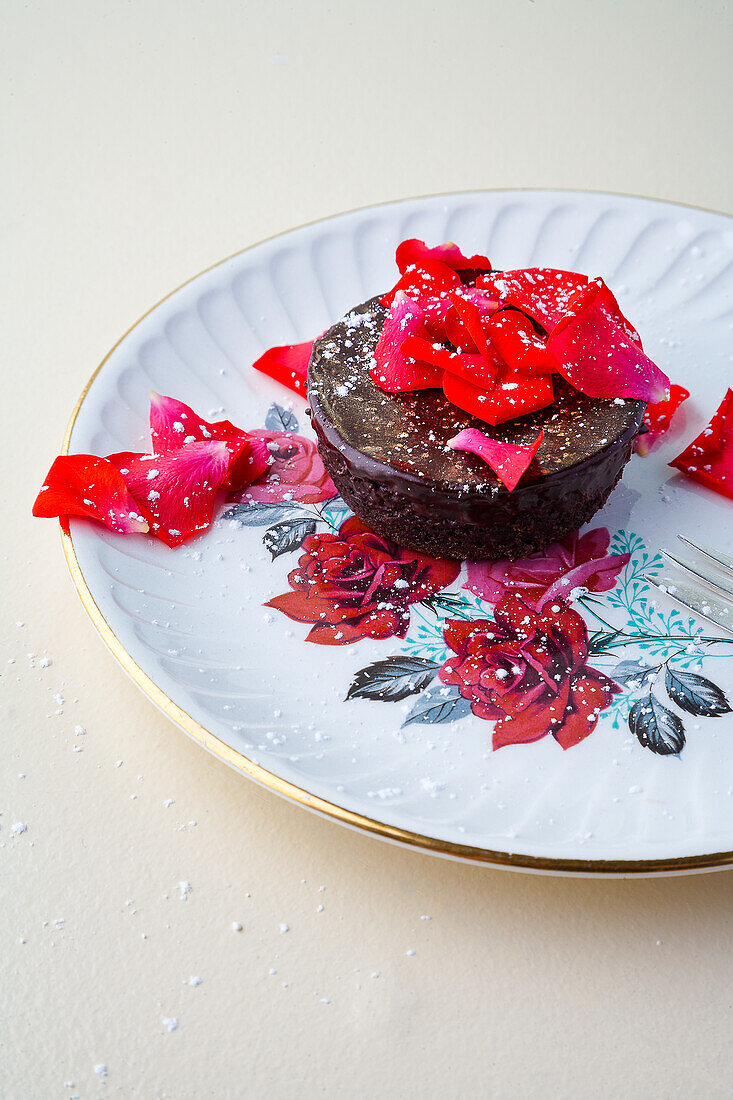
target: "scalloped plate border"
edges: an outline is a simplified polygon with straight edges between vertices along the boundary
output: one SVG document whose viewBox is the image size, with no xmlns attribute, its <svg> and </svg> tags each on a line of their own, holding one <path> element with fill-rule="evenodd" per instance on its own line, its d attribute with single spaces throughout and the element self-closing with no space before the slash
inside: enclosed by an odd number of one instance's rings
<svg viewBox="0 0 733 1100">
<path fill-rule="evenodd" d="M 450 859 L 534 873 L 594 877 L 646 877 L 658 875 L 689 874 L 733 867 L 733 850 L 676 858 L 649 860 L 587 860 L 538 857 L 454 843 L 399 828 L 352 811 L 314 795 L 267 770 L 223 742 L 180 707 L 143 671 L 117 637 L 97 605 L 79 564 L 68 523 L 61 523 L 62 546 L 68 568 L 83 605 L 103 641 L 140 690 L 169 718 L 186 733 L 224 763 L 277 794 L 344 825 L 402 846 L 414 848 Z M 727 216 L 721 212 L 702 207 L 616 192 L 539 188 L 498 188 L 409 196 L 340 212 L 327 218 L 316 219 L 253 243 L 210 265 L 183 282 L 151 306 L 112 346 L 88 380 L 72 412 L 60 452 L 67 455 L 75 422 L 90 388 L 112 354 L 143 320 L 176 293 L 205 274 L 271 240 L 342 215 L 424 198 L 453 198 L 463 195 L 510 193 L 592 194 L 614 198 L 634 198 Z"/>
</svg>

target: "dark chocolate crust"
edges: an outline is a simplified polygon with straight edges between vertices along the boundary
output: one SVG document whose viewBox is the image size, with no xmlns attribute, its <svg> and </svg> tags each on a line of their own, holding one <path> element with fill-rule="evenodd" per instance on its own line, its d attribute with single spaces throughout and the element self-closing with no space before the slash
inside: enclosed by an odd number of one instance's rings
<svg viewBox="0 0 733 1100">
<path fill-rule="evenodd" d="M 586 522 L 601 507 L 621 475 L 642 422 L 644 402 L 590 399 L 556 379 L 556 401 L 545 410 L 492 427 L 450 404 L 439 389 L 390 396 L 372 383 L 368 368 L 387 311 L 375 298 L 355 309 L 315 342 L 308 373 L 308 400 L 321 458 L 345 501 L 368 526 L 404 546 L 438 556 L 469 560 L 523 557 L 540 550 Z M 478 427 L 497 439 L 517 444 L 531 442 L 543 428 L 545 435 L 535 461 L 511 494 L 478 457 L 448 448 L 446 442 L 465 427 Z"/>
</svg>

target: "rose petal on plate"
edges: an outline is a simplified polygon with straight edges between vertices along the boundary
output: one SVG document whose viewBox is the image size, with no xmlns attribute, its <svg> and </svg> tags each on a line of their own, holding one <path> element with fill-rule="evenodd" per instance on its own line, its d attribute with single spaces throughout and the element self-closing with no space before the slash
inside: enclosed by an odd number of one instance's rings
<svg viewBox="0 0 733 1100">
<path fill-rule="evenodd" d="M 733 389 L 729 389 L 709 424 L 685 450 L 668 464 L 711 489 L 733 499 Z"/>
<path fill-rule="evenodd" d="M 397 293 L 401 291 L 413 299 L 421 302 L 426 298 L 434 299 L 443 296 L 452 288 L 459 286 L 461 282 L 460 277 L 453 268 L 437 260 L 426 259 L 418 265 L 404 271 L 400 279 L 392 289 L 379 300 L 386 306 L 391 306 Z"/>
<path fill-rule="evenodd" d="M 396 251 L 396 262 L 399 270 L 403 274 L 410 267 L 414 265 L 420 267 L 427 261 L 440 261 L 455 271 L 464 271 L 468 270 L 486 272 L 490 271 L 492 266 L 488 258 L 482 255 L 465 256 L 457 245 L 452 242 L 445 242 L 432 248 L 427 246 L 424 241 L 413 238 L 401 242 Z"/>
<path fill-rule="evenodd" d="M 525 445 L 515 445 L 491 439 L 478 429 L 465 428 L 447 443 L 454 450 L 471 452 L 486 462 L 510 492 L 514 490 L 533 459 L 542 442 L 544 434 L 541 430 L 533 443 Z"/>
<path fill-rule="evenodd" d="M 226 420 L 210 422 L 198 414 L 189 406 L 175 398 L 150 392 L 150 421 L 153 450 L 157 453 L 165 453 L 194 443 L 211 439 L 225 441 L 231 457 L 231 464 L 224 486 L 234 491 L 245 487 L 261 476 L 272 462 L 264 442 Z"/>
<path fill-rule="evenodd" d="M 57 456 L 51 467 L 33 506 L 32 514 L 37 517 L 57 517 L 80 516 L 98 520 L 112 530 L 123 534 L 146 533 L 148 526 L 116 466 L 106 458 L 83 454 Z"/>
<path fill-rule="evenodd" d="M 669 383 L 667 377 L 632 339 L 624 326 L 614 319 L 611 313 L 615 300 L 602 280 L 598 279 L 579 292 L 573 301 L 571 309 L 549 334 L 547 342 L 548 350 L 558 362 L 557 371 L 577 389 L 591 397 L 604 398 L 631 398 L 653 403 L 667 398 Z"/>
<path fill-rule="evenodd" d="M 126 452 L 110 455 L 109 460 L 119 471 L 139 508 L 150 524 L 151 532 L 171 547 L 179 545 L 210 526 L 218 491 L 223 487 L 231 462 L 231 455 L 224 440 L 204 440 L 164 454 L 145 454 Z"/>
<path fill-rule="evenodd" d="M 690 395 L 687 389 L 676 384 L 670 384 L 670 397 L 666 400 L 647 405 L 644 415 L 644 424 L 647 428 L 646 433 L 638 436 L 635 445 L 635 451 L 640 455 L 644 456 L 654 449 L 659 440 L 666 434 L 676 411 L 684 401 L 688 399 Z"/>
<path fill-rule="evenodd" d="M 442 370 L 420 363 L 403 353 L 402 344 L 409 335 L 429 336 L 425 327 L 425 314 L 421 306 L 402 291 L 398 291 L 385 321 L 374 352 L 374 357 L 370 370 L 370 375 L 375 384 L 386 392 L 393 393 L 440 387 L 442 378 Z"/>
<path fill-rule="evenodd" d="M 313 347 L 313 341 L 306 341 L 301 343 L 274 347 L 270 348 L 258 359 L 253 363 L 253 367 L 302 396 L 306 395 L 306 382 L 307 370 Z"/>
</svg>

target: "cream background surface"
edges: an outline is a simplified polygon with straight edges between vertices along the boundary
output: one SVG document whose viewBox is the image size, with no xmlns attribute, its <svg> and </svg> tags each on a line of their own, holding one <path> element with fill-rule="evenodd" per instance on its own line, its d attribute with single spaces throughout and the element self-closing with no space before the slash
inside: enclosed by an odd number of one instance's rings
<svg viewBox="0 0 733 1100">
<path fill-rule="evenodd" d="M 592 881 L 534 877 L 458 865 L 388 846 L 316 818 L 232 773 L 184 737 L 127 680 L 89 624 L 66 572 L 55 524 L 32 520 L 29 511 L 79 392 L 107 349 L 151 304 L 204 266 L 263 237 L 337 211 L 412 194 L 480 187 L 545 186 L 618 190 L 732 211 L 733 159 L 730 135 L 732 16 L 729 2 L 535 0 L 339 3 L 6 0 L 2 7 L 3 159 L 2 533 L 2 768 L 0 836 L 2 999 L 0 1096 L 18 1099 L 123 1096 L 151 1098 L 328 1097 L 720 1097 L 732 1095 L 733 874 L 725 873 L 652 881 Z"/>
</svg>

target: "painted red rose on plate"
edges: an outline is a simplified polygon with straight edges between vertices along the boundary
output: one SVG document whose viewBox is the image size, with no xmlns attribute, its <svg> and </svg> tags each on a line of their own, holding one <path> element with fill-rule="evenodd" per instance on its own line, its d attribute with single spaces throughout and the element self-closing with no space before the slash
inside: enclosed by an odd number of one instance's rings
<svg viewBox="0 0 733 1100">
<path fill-rule="evenodd" d="M 409 606 L 446 587 L 457 578 L 460 567 L 457 562 L 441 560 L 398 547 L 395 543 L 371 532 L 354 516 L 341 523 L 338 533 L 310 535 L 304 540 L 298 566 L 288 576 L 292 591 L 269 600 L 267 605 L 275 608 L 296 621 L 314 624 L 306 640 L 327 645 L 344 645 L 366 638 L 405 637 L 409 626 Z"/>
<path fill-rule="evenodd" d="M 272 461 L 265 473 L 236 498 L 244 502 L 261 503 L 272 503 L 287 500 L 304 503 L 318 503 L 330 500 L 337 495 L 337 489 L 325 469 L 315 443 L 306 438 L 291 432 L 262 429 L 249 432 L 250 437 L 264 441 L 272 457 Z"/>
<path fill-rule="evenodd" d="M 519 561 L 499 560 L 467 563 L 467 579 L 465 587 L 491 604 L 497 604 L 507 593 L 516 592 L 534 609 L 539 609 L 552 599 L 568 598 L 574 589 L 582 587 L 595 592 L 604 592 L 613 589 L 620 572 L 629 560 L 629 554 L 608 555 L 610 536 L 607 528 L 598 528 L 581 535 L 576 531 L 544 550 Z"/>
<path fill-rule="evenodd" d="M 537 613 L 516 594 L 506 595 L 495 608 L 495 620 L 448 620 L 443 635 L 453 653 L 438 674 L 443 683 L 456 686 L 478 718 L 496 721 L 493 734 L 493 748 L 533 742 L 551 734 L 564 750 L 576 745 L 593 731 L 600 715 L 620 689 L 613 681 L 585 664 L 589 652 L 586 622 L 561 599 Z"/>
</svg>

